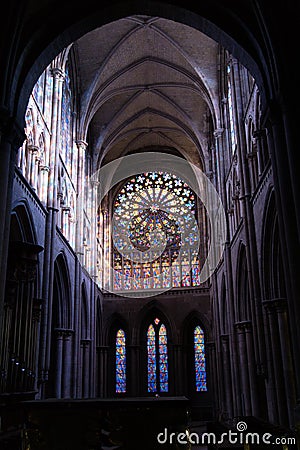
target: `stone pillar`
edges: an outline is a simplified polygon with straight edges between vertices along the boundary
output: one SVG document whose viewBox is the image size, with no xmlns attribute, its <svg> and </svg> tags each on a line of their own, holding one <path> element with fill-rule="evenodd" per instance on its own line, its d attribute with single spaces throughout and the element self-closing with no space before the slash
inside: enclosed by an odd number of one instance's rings
<svg viewBox="0 0 300 450">
<path fill-rule="evenodd" d="M 183 382 L 182 378 L 183 364 L 182 345 L 180 344 L 173 344 L 174 360 L 174 395 L 183 395 Z"/>
<path fill-rule="evenodd" d="M 276 299 L 275 307 L 277 314 L 279 329 L 279 333 L 283 367 L 286 396 L 289 420 L 289 424 L 291 428 L 294 426 L 294 410 L 296 403 L 295 381 L 292 360 L 290 340 L 287 312 L 287 303 L 285 299 Z"/>
<path fill-rule="evenodd" d="M 126 345 L 127 354 L 126 377 L 127 393 L 131 396 L 136 397 L 140 395 L 140 380 L 139 361 L 139 357 L 140 345 Z"/>
<path fill-rule="evenodd" d="M 71 398 L 71 380 L 72 382 L 71 373 L 71 366 L 72 344 L 72 337 L 75 331 L 71 330 L 64 330 L 63 337 L 63 359 L 64 363 L 63 367 L 62 390 L 62 398 Z"/>
<path fill-rule="evenodd" d="M 24 131 L 24 125 L 21 126 L 15 122 L 10 117 L 9 111 L 0 109 L 0 203 L 1 207 L 0 222 L 0 265 L 1 269 L 0 274 L 0 325 L 3 312 L 7 261 L 10 226 L 11 202 L 13 182 L 17 149 L 21 147 L 26 137 Z"/>
<path fill-rule="evenodd" d="M 258 394 L 257 377 L 255 357 L 253 346 L 253 339 L 252 326 L 251 322 L 246 322 L 244 326 L 245 332 L 246 347 L 247 351 L 248 368 L 248 372 L 250 388 L 251 395 L 252 415 L 256 417 L 260 417 L 260 412 Z"/>
<path fill-rule="evenodd" d="M 36 146 L 30 145 L 32 146 L 27 146 L 28 150 L 30 154 L 30 163 L 29 167 L 28 180 L 33 189 L 36 190 L 37 184 L 37 155 L 39 150 L 40 149 Z"/>
<path fill-rule="evenodd" d="M 99 364 L 100 388 L 100 397 L 105 399 L 108 395 L 107 377 L 108 365 L 108 353 L 109 347 L 107 346 L 100 346 L 98 347 L 99 351 L 99 356 L 100 356 L 99 360 Z"/>
<path fill-rule="evenodd" d="M 51 339 L 52 306 L 54 271 L 54 242 L 56 234 L 57 213 L 58 211 L 57 197 L 59 150 L 60 149 L 59 142 L 58 124 L 59 120 L 62 86 L 64 75 L 63 71 L 58 68 L 52 68 L 51 73 L 53 77 L 52 104 L 51 127 L 51 137 L 49 155 L 49 186 L 47 200 L 47 204 L 48 214 L 46 218 L 44 259 L 43 268 L 43 280 L 42 284 L 43 288 L 42 295 L 45 301 L 45 307 L 43 311 L 41 323 L 41 335 L 39 373 L 41 388 L 40 397 L 46 395 L 44 391 L 48 376 L 50 363 Z"/>
<path fill-rule="evenodd" d="M 245 333 L 245 325 L 249 322 L 239 322 L 235 323 L 235 327 L 236 331 L 239 361 L 239 373 L 241 381 L 241 389 L 240 393 L 242 401 L 242 414 L 246 416 L 252 415 L 249 377 L 248 370 L 247 351 L 247 347 Z"/>
<path fill-rule="evenodd" d="M 286 299 L 280 298 L 270 300 L 264 301 L 264 304 L 270 317 L 271 327 L 271 337 L 274 333 L 278 332 L 277 342 L 278 346 L 276 359 L 274 359 L 282 368 L 282 373 L 283 377 L 278 379 L 277 386 L 278 396 L 280 403 L 278 405 L 279 410 L 285 410 L 282 404 L 286 405 L 289 425 L 292 428 L 294 424 L 294 410 L 296 403 L 295 381 L 294 374 L 294 370 L 292 362 L 291 348 L 288 324 L 287 309 L 287 304 Z M 275 381 L 279 376 L 279 368 L 274 367 L 275 375 Z M 277 350 L 274 347 L 273 352 Z M 281 386 L 278 385 L 281 381 Z"/>
<path fill-rule="evenodd" d="M 63 362 L 63 348 L 64 330 L 60 329 L 56 329 L 54 330 L 55 334 L 55 345 L 56 355 L 55 377 L 54 392 L 55 398 L 59 398 L 58 399 L 62 397 L 62 384 Z"/>
<path fill-rule="evenodd" d="M 298 190 L 295 186 L 298 175 L 295 168 L 295 164 L 291 165 L 288 159 L 297 153 L 297 145 L 291 141 L 291 131 L 287 122 L 287 117 L 281 104 L 274 102 L 269 109 L 269 114 L 266 120 L 267 135 L 272 164 L 275 192 L 278 215 L 284 274 L 285 276 L 287 296 L 287 303 L 289 314 L 289 321 L 291 332 L 292 347 L 295 376 L 298 416 L 300 417 L 300 373 L 300 361 L 299 354 L 300 330 L 299 326 L 300 320 L 300 305 L 299 301 L 300 281 L 298 270 L 300 264 L 299 249 L 299 225 L 300 221 L 298 216 L 299 212 L 296 201 Z M 299 420 L 299 440 L 300 438 L 300 419 Z M 297 134 L 293 136 L 297 139 Z"/>
<path fill-rule="evenodd" d="M 81 342 L 82 364 L 82 398 L 89 398 L 90 394 L 89 390 L 90 384 L 90 348 L 91 340 L 89 339 L 82 339 Z"/>
<path fill-rule="evenodd" d="M 111 272 L 110 243 L 111 236 L 110 235 L 109 212 L 109 211 L 106 207 L 103 211 L 103 247 L 104 257 L 103 261 L 104 265 L 103 270 L 104 268 L 104 285 L 102 286 L 108 290 L 113 287 L 111 284 L 112 281 L 110 276 Z"/>
<path fill-rule="evenodd" d="M 260 299 L 261 295 L 259 274 L 256 268 L 259 267 L 258 261 L 255 222 L 253 214 L 253 207 L 251 201 L 251 191 L 249 170 L 246 153 L 247 146 L 244 123 L 244 114 L 241 71 L 245 70 L 241 69 L 237 60 L 233 58 L 233 74 L 235 82 L 234 86 L 236 99 L 236 117 L 238 132 L 237 152 L 238 156 L 240 171 L 240 197 L 243 207 L 243 215 L 246 240 L 246 250 L 249 287 L 251 310 L 251 317 L 246 318 L 252 320 L 253 347 L 255 354 L 255 358 L 259 364 L 262 359 L 264 354 L 264 349 L 262 345 L 263 339 L 263 323 Z"/>
<path fill-rule="evenodd" d="M 258 168 L 258 176 L 261 176 L 267 163 L 266 151 L 265 146 L 265 137 L 266 135 L 265 130 L 255 130 L 253 133 L 253 139 L 254 139 L 257 152 Z"/>
<path fill-rule="evenodd" d="M 84 260 L 83 233 L 84 219 L 83 209 L 84 211 L 85 189 L 85 165 L 87 142 L 81 140 L 77 140 L 76 142 L 78 149 L 78 164 L 77 189 L 78 197 L 77 210 L 76 208 L 77 214 L 76 243 L 76 252 L 79 259 L 82 264 Z"/>
<path fill-rule="evenodd" d="M 48 180 L 49 174 L 50 169 L 49 166 L 43 165 L 39 167 L 41 172 L 40 177 L 40 184 L 39 197 L 45 206 L 47 202 Z"/>
<path fill-rule="evenodd" d="M 230 360 L 229 339 L 229 335 L 221 335 L 220 338 L 222 351 L 221 356 L 223 365 L 223 369 L 224 383 L 222 383 L 223 387 L 223 393 L 224 395 L 226 412 L 229 418 L 233 417 L 232 393 L 231 379 Z"/>
<path fill-rule="evenodd" d="M 278 325 L 274 303 L 270 301 L 263 302 L 266 312 L 269 331 L 269 339 L 271 346 L 271 362 L 269 359 L 269 365 L 268 370 L 273 377 L 274 383 L 276 400 L 277 410 L 278 423 L 282 425 L 287 423 L 286 399 L 286 395 L 284 387 L 284 382 L 282 378 L 282 361 L 281 356 L 279 334 L 278 329 Z"/>
<path fill-rule="evenodd" d="M 206 350 L 206 360 L 207 386 L 208 393 L 212 391 L 211 386 L 218 386 L 217 371 L 214 369 L 217 367 L 215 342 L 206 342 L 205 346 Z M 217 399 L 213 397 L 214 405 L 214 412 L 216 415 L 217 403 Z"/>
</svg>

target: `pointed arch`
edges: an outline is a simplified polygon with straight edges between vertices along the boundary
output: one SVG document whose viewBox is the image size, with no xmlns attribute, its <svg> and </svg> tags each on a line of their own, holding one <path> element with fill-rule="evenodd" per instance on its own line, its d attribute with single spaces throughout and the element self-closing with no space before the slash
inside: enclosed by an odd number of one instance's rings
<svg viewBox="0 0 300 450">
<path fill-rule="evenodd" d="M 109 319 L 106 331 L 107 339 L 107 345 L 109 349 L 108 359 L 108 391 L 111 396 L 119 395 L 125 395 L 129 393 L 129 385 L 130 379 L 128 371 L 129 366 L 128 359 L 128 353 L 127 348 L 130 341 L 130 335 L 128 323 L 121 314 L 115 313 Z"/>
<path fill-rule="evenodd" d="M 147 340 L 147 393 L 167 393 L 169 390 L 169 381 L 168 358 L 168 335 L 166 326 L 160 318 L 157 316 L 150 321 L 147 330 L 146 338 Z"/>
<path fill-rule="evenodd" d="M 181 331 L 184 351 L 183 354 L 183 368 L 184 366 L 183 380 L 184 392 L 191 398 L 198 399 L 202 398 L 207 399 L 209 378 L 208 373 L 208 366 L 206 346 L 206 342 L 210 341 L 211 337 L 211 328 L 206 317 L 198 311 L 195 310 L 190 312 L 183 322 Z"/>
<path fill-rule="evenodd" d="M 81 339 L 88 339 L 90 334 L 90 316 L 89 311 L 86 284 L 84 280 L 81 285 Z"/>
<path fill-rule="evenodd" d="M 70 293 L 71 292 L 69 271 L 67 261 L 64 253 L 62 251 L 57 257 L 54 263 L 54 283 L 53 304 L 52 323 L 55 328 L 59 328 L 72 329 L 72 313 Z"/>
<path fill-rule="evenodd" d="M 228 303 L 227 292 L 226 287 L 226 283 L 224 274 L 223 273 L 221 282 L 220 299 L 220 330 L 221 334 L 227 334 L 229 330 Z"/>
<path fill-rule="evenodd" d="M 236 299 L 236 308 L 235 315 L 236 313 L 236 318 L 237 322 L 251 320 L 250 292 L 249 287 L 248 270 L 248 266 L 245 245 L 241 243 L 238 253 L 237 264 L 237 276 Z"/>
<path fill-rule="evenodd" d="M 266 202 L 264 214 L 262 236 L 262 246 L 261 250 L 263 257 L 262 272 L 264 299 L 285 298 L 286 296 L 286 291 L 281 247 L 276 203 L 274 190 L 272 189 L 269 193 Z"/>
<path fill-rule="evenodd" d="M 10 240 L 19 241 L 30 243 L 36 243 L 36 232 L 32 215 L 28 202 L 24 199 L 13 205 L 11 216 L 10 235 Z"/>
</svg>

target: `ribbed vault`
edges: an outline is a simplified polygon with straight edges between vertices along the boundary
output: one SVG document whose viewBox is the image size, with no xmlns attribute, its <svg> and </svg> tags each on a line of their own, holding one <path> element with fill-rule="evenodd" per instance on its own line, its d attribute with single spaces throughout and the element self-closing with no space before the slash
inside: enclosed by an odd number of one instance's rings
<svg viewBox="0 0 300 450">
<path fill-rule="evenodd" d="M 74 46 L 78 63 L 81 95 L 80 100 L 80 128 L 81 138 L 88 141 L 95 153 L 98 167 L 115 158 L 143 147 L 172 147 L 185 157 L 199 166 L 205 167 L 207 159 L 208 124 L 212 123 L 215 128 L 219 127 L 219 107 L 218 66 L 219 44 L 197 30 L 173 21 L 156 17 L 140 16 L 132 16 L 111 23 L 89 32 L 77 41 Z"/>
</svg>

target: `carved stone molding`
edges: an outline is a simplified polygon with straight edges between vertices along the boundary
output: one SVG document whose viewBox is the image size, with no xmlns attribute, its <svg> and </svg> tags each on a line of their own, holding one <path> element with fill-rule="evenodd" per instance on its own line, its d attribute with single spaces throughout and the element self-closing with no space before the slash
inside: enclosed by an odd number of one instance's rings
<svg viewBox="0 0 300 450">
<path fill-rule="evenodd" d="M 287 302 L 286 298 L 276 298 L 272 299 L 264 300 L 262 303 L 264 307 L 267 312 L 283 312 L 287 310 Z"/>
<path fill-rule="evenodd" d="M 241 322 L 236 322 L 234 325 L 234 327 L 238 333 L 241 333 L 246 331 L 250 331 L 252 327 L 252 322 L 250 321 L 239 321 Z"/>
</svg>

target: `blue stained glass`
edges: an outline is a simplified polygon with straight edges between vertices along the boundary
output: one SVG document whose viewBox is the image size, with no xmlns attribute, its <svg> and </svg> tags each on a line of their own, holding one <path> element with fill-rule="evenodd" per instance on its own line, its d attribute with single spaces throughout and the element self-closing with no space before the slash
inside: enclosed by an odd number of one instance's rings
<svg viewBox="0 0 300 450">
<path fill-rule="evenodd" d="M 116 393 L 126 393 L 126 338 L 125 333 L 122 329 L 118 329 L 116 336 Z"/>
<path fill-rule="evenodd" d="M 167 339 L 167 331 L 165 325 L 161 323 L 157 317 L 149 327 L 147 332 L 148 374 L 148 392 L 168 392 L 168 362 Z"/>
<path fill-rule="evenodd" d="M 148 329 L 147 338 L 148 361 L 148 392 L 156 392 L 156 355 L 155 334 L 155 330 L 153 325 L 151 324 Z"/>
<path fill-rule="evenodd" d="M 195 383 L 196 391 L 199 392 L 203 391 L 207 391 L 206 374 L 205 352 L 204 337 L 204 333 L 201 327 L 197 326 L 194 330 L 194 356 L 195 378 Z"/>
</svg>

